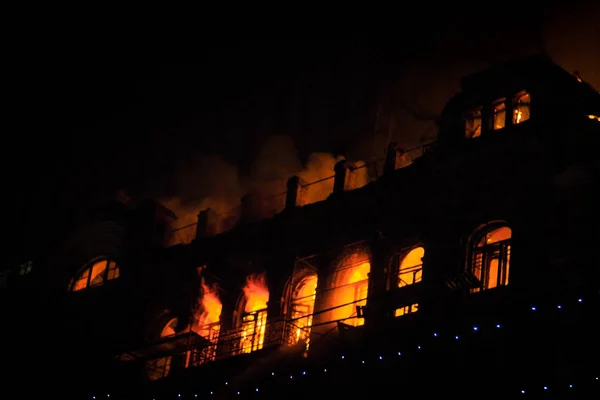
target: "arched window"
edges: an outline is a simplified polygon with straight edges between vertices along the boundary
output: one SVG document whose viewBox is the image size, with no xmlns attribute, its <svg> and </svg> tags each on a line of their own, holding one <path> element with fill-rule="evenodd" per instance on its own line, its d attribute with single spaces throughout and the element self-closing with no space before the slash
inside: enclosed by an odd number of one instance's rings
<svg viewBox="0 0 600 400">
<path fill-rule="evenodd" d="M 422 278 L 422 260 L 424 256 L 424 248 L 420 246 L 411 250 L 400 259 L 398 270 L 398 288 L 420 282 Z"/>
<path fill-rule="evenodd" d="M 480 283 L 480 286 L 471 290 L 475 292 L 507 285 L 509 281 L 510 258 L 511 244 L 511 230 L 508 226 L 500 224 L 489 224 L 475 232 L 470 241 L 470 255 L 469 259 L 471 272 Z"/>
<path fill-rule="evenodd" d="M 317 284 L 318 279 L 316 273 L 305 277 L 293 287 L 290 302 L 290 320 L 289 324 L 290 330 L 288 337 L 289 344 L 295 344 L 303 340 L 307 342 L 307 349 L 313 318 Z"/>
<path fill-rule="evenodd" d="M 173 318 L 167 322 L 163 328 L 160 336 L 161 338 L 169 336 L 175 335 L 176 331 L 175 330 L 178 323 L 178 318 Z"/>
<path fill-rule="evenodd" d="M 169 375 L 171 364 L 172 358 L 171 356 L 167 356 L 156 359 L 150 360 L 146 363 L 146 368 L 149 380 L 155 380 L 163 378 Z M 178 323 L 178 318 L 172 318 L 164 325 L 161 331 L 160 337 L 163 338 L 175 335 L 176 332 L 175 329 Z"/>
<path fill-rule="evenodd" d="M 398 287 L 403 287 L 415 284 L 421 282 L 422 278 L 422 271 L 423 259 L 425 250 L 421 245 L 401 254 L 398 260 L 397 281 Z M 394 315 L 397 317 L 416 312 L 418 309 L 419 303 L 414 303 L 396 309 Z"/>
<path fill-rule="evenodd" d="M 71 291 L 78 291 L 90 287 L 99 286 L 111 280 L 118 278 L 120 274 L 120 269 L 118 264 L 113 260 L 105 258 L 98 258 L 86 265 L 86 266 L 71 283 L 70 288 Z"/>
</svg>

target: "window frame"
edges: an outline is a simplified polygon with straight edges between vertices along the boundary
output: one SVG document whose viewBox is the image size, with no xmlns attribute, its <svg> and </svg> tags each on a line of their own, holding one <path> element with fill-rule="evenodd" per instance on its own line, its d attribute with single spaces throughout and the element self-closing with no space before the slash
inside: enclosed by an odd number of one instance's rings
<svg viewBox="0 0 600 400">
<path fill-rule="evenodd" d="M 479 227 L 472 234 L 468 242 L 467 263 L 467 271 L 477 279 L 479 285 L 471 289 L 471 293 L 475 293 L 493 289 L 509 285 L 510 266 L 510 259 L 513 233 L 510 225 L 504 222 L 492 222 Z M 500 228 L 506 228 L 510 230 L 510 238 L 478 246 L 481 239 Z M 490 287 L 489 282 L 490 268 L 492 260 L 498 260 L 498 262 L 495 285 Z M 480 272 L 476 274 L 477 264 L 479 264 Z M 480 261 L 475 260 L 481 255 Z"/>
<path fill-rule="evenodd" d="M 88 261 L 70 281 L 68 289 L 71 292 L 78 292 L 106 285 L 108 282 L 113 281 L 119 278 L 121 273 L 120 271 L 121 267 L 119 262 L 114 258 L 107 256 L 100 256 Z M 101 262 L 105 262 L 106 266 L 102 272 L 93 279 L 95 279 L 99 276 L 103 276 L 100 283 L 92 284 L 92 274 L 93 268 Z M 76 284 L 84 279 L 86 280 L 86 285 L 80 289 L 75 289 Z M 111 272 L 115 275 L 109 277 Z M 86 278 L 81 278 L 86 274 Z"/>
<path fill-rule="evenodd" d="M 410 247 L 405 248 L 396 254 L 395 268 L 393 269 L 394 273 L 394 287 L 399 289 L 421 283 L 422 281 L 423 267 L 426 250 L 425 246 L 421 243 L 417 243 Z M 406 273 L 413 273 L 413 283 L 401 285 L 400 273 L 401 269 L 402 262 L 407 258 L 410 253 L 419 248 L 423 248 L 423 255 L 421 259 L 421 263 L 417 265 L 409 267 Z M 416 276 L 418 272 L 421 272 L 419 280 L 416 280 Z"/>
</svg>

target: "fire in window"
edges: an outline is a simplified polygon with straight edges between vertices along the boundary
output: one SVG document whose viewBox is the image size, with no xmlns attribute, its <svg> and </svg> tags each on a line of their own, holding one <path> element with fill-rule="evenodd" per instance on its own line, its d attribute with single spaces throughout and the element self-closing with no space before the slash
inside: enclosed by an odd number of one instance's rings
<svg viewBox="0 0 600 400">
<path fill-rule="evenodd" d="M 518 93 L 515 97 L 513 101 L 513 109 L 512 124 L 518 124 L 523 122 L 529 120 L 530 116 L 530 94 L 524 91 Z"/>
<path fill-rule="evenodd" d="M 482 118 L 481 107 L 479 107 L 472 110 L 466 114 L 465 121 L 465 137 L 469 139 L 479 137 L 481 133 Z"/>
<path fill-rule="evenodd" d="M 240 352 L 247 353 L 262 349 L 264 345 L 267 317 L 267 305 L 270 296 L 264 273 L 260 274 L 247 276 L 246 284 L 243 289 L 244 297 L 244 306 L 241 323 Z"/>
<path fill-rule="evenodd" d="M 291 307 L 291 319 L 290 323 L 291 329 L 289 340 L 289 344 L 295 344 L 305 340 L 307 349 L 308 348 L 312 323 L 313 322 L 314 306 L 316 295 L 317 279 L 317 275 L 311 275 L 301 280 L 294 290 Z"/>
<path fill-rule="evenodd" d="M 492 130 L 499 130 L 504 128 L 506 119 L 506 108 L 505 99 L 500 99 L 493 103 L 492 113 L 493 111 L 492 118 Z"/>
</svg>

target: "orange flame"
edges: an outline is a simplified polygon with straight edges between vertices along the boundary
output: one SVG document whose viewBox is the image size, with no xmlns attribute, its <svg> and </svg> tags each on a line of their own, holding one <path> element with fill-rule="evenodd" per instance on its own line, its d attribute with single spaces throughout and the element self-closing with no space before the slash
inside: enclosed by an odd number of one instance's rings
<svg viewBox="0 0 600 400">
<path fill-rule="evenodd" d="M 243 288 L 245 299 L 245 305 L 244 312 L 251 312 L 266 309 L 269 298 L 269 292 L 267 287 L 264 273 L 259 274 L 252 274 L 247 277 L 245 286 Z"/>
<path fill-rule="evenodd" d="M 210 286 L 206 284 L 204 279 L 202 276 L 201 280 L 202 296 L 199 300 L 199 306 L 194 317 L 195 324 L 193 330 L 201 336 L 210 339 L 214 333 L 213 331 L 218 330 L 218 327 L 212 326 L 219 323 L 222 309 L 222 304 L 217 294 L 218 288 L 216 284 Z"/>
</svg>

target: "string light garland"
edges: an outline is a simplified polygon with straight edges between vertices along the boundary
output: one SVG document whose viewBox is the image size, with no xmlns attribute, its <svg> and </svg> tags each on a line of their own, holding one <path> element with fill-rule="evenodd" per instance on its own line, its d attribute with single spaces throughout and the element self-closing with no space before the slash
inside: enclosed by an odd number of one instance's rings
<svg viewBox="0 0 600 400">
<path fill-rule="evenodd" d="M 400 358 L 412 350 L 417 350 L 412 354 L 417 354 L 424 349 L 424 343 L 419 343 L 401 350 L 397 350 L 391 353 L 383 353 L 370 359 L 364 356 L 354 359 L 345 355 L 340 355 L 338 361 L 344 363 L 356 363 L 356 365 L 364 365 L 373 362 L 381 362 L 390 358 Z M 177 392 L 171 396 L 162 394 L 145 398 L 148 400 L 186 399 L 194 399 L 215 397 L 220 391 L 229 387 L 229 381 L 225 380 L 222 384 L 214 387 L 189 393 Z M 579 382 L 557 383 L 542 385 L 538 387 L 525 387 L 525 385 L 518 389 L 518 394 L 525 396 L 542 392 L 560 392 L 572 390 L 587 383 L 581 380 Z M 287 381 L 300 381 L 302 377 L 318 375 L 325 376 L 332 371 L 331 364 L 309 373 L 306 369 L 300 369 L 293 373 L 287 372 L 282 374 L 271 371 L 265 378 L 278 379 L 286 375 Z M 500 322 L 473 325 L 469 328 L 473 335 L 483 330 L 498 330 L 504 328 Z M 453 338 L 454 342 L 462 340 L 465 334 L 442 334 L 437 331 L 433 331 L 428 338 L 436 340 L 445 338 Z M 260 385 L 246 390 L 237 389 L 232 394 L 238 396 L 261 393 Z M 587 379 L 588 383 L 596 383 L 600 387 L 600 370 Z M 112 399 L 110 394 L 90 396 L 92 400 L 108 399 L 113 400 L 127 400 L 124 398 Z M 542 309 L 536 305 L 528 305 L 529 312 L 537 312 Z M 558 310 L 564 310 L 564 302 L 553 306 Z M 584 303 L 583 297 L 578 297 L 575 302 Z"/>
</svg>

